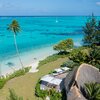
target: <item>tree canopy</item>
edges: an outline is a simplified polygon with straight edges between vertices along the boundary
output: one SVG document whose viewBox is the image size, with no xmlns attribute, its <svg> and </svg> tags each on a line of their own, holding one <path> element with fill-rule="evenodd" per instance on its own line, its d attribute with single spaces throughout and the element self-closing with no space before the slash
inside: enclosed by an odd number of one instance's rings
<svg viewBox="0 0 100 100">
<path fill-rule="evenodd" d="M 19 24 L 17 20 L 13 20 L 11 24 L 9 25 L 7 29 L 11 31 L 12 31 L 16 36 L 19 31 L 20 33 L 20 28 Z"/>
<path fill-rule="evenodd" d="M 83 27 L 84 35 L 84 40 L 83 38 L 84 45 L 91 46 L 96 45 L 100 45 L 100 38 L 99 40 L 100 36 L 100 21 L 97 21 L 95 17 L 94 16 L 93 14 L 92 17 L 87 21 L 85 26 Z"/>
<path fill-rule="evenodd" d="M 64 40 L 59 43 L 53 47 L 53 49 L 59 51 L 60 52 L 64 52 L 62 51 L 67 52 L 69 51 L 73 48 L 74 44 L 72 39 L 66 39 L 68 40 Z"/>
</svg>

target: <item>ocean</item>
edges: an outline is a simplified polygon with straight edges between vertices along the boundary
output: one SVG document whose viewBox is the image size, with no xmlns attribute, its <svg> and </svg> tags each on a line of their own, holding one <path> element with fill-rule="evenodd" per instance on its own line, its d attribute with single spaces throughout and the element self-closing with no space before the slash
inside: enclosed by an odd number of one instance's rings
<svg viewBox="0 0 100 100">
<path fill-rule="evenodd" d="M 85 24 L 87 21 L 89 17 L 83 16 L 62 16 L 62 17 L 57 16 L 49 17 L 51 16 L 43 17 L 27 17 L 23 16 L 25 17 L 0 17 L 0 60 L 3 61 L 4 64 L 2 65 L 6 64 L 7 62 L 5 63 L 5 59 L 8 59 L 15 56 L 16 54 L 15 45 L 14 47 L 13 33 L 7 30 L 8 25 L 10 24 L 12 20 L 16 19 L 19 23 L 21 28 L 20 34 L 19 32 L 16 37 L 17 41 L 18 47 L 20 54 L 27 52 L 33 51 L 36 52 L 39 50 L 40 52 L 43 48 L 50 47 L 51 47 L 60 41 L 68 38 L 72 38 L 75 46 L 81 46 L 82 44 L 82 40 L 84 35 L 82 29 L 82 28 Z M 100 17 L 97 17 L 98 21 L 100 18 Z"/>
</svg>

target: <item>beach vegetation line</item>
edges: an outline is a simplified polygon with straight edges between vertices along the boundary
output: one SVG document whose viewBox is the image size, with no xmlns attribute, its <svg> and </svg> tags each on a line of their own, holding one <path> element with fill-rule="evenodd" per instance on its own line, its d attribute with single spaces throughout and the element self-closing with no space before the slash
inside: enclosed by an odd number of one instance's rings
<svg viewBox="0 0 100 100">
<path fill-rule="evenodd" d="M 16 77 L 18 77 L 24 75 L 29 72 L 29 71 L 31 68 L 32 67 L 27 67 L 23 69 L 20 69 L 16 71 L 11 74 L 4 76 L 0 77 L 0 89 L 2 89 L 6 83 L 8 81 Z"/>
</svg>

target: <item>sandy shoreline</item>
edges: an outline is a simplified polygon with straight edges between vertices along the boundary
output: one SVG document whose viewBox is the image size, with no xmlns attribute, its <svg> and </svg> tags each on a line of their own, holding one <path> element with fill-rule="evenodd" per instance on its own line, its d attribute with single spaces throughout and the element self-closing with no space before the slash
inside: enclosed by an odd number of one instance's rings
<svg viewBox="0 0 100 100">
<path fill-rule="evenodd" d="M 48 47 L 45 47 L 35 51 L 34 50 L 20 54 L 21 59 L 23 63 L 23 64 L 25 67 L 32 66 L 31 71 L 30 69 L 30 73 L 36 72 L 39 70 L 37 68 L 40 60 L 42 60 L 51 55 L 55 53 L 55 52 L 52 48 L 52 46 Z M 12 57 L 3 61 L 2 60 L 1 67 L 1 74 L 4 75 L 10 74 L 14 72 L 14 70 L 17 70 L 21 68 L 21 65 L 20 64 L 17 56 L 13 56 L 15 57 Z"/>
</svg>

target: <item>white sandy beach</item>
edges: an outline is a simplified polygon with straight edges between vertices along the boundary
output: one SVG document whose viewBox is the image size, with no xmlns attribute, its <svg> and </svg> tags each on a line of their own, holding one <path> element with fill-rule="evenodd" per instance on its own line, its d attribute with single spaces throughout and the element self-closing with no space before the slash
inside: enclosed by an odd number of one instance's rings
<svg viewBox="0 0 100 100">
<path fill-rule="evenodd" d="M 48 56 L 53 54 L 56 52 L 51 48 L 53 47 L 44 47 L 46 48 L 41 48 L 37 50 L 33 50 L 23 53 L 20 54 L 20 56 L 22 60 L 23 64 L 25 67 L 29 66 L 33 66 L 32 67 L 30 71 L 30 73 L 37 72 L 38 71 L 37 66 L 38 68 L 39 61 L 44 59 Z M 2 61 L 1 65 L 1 69 L 2 75 L 4 75 L 12 73 L 14 70 L 14 69 L 17 70 L 21 68 L 21 65 L 20 64 L 17 56 L 16 56 L 9 58 L 3 61 Z"/>
</svg>

